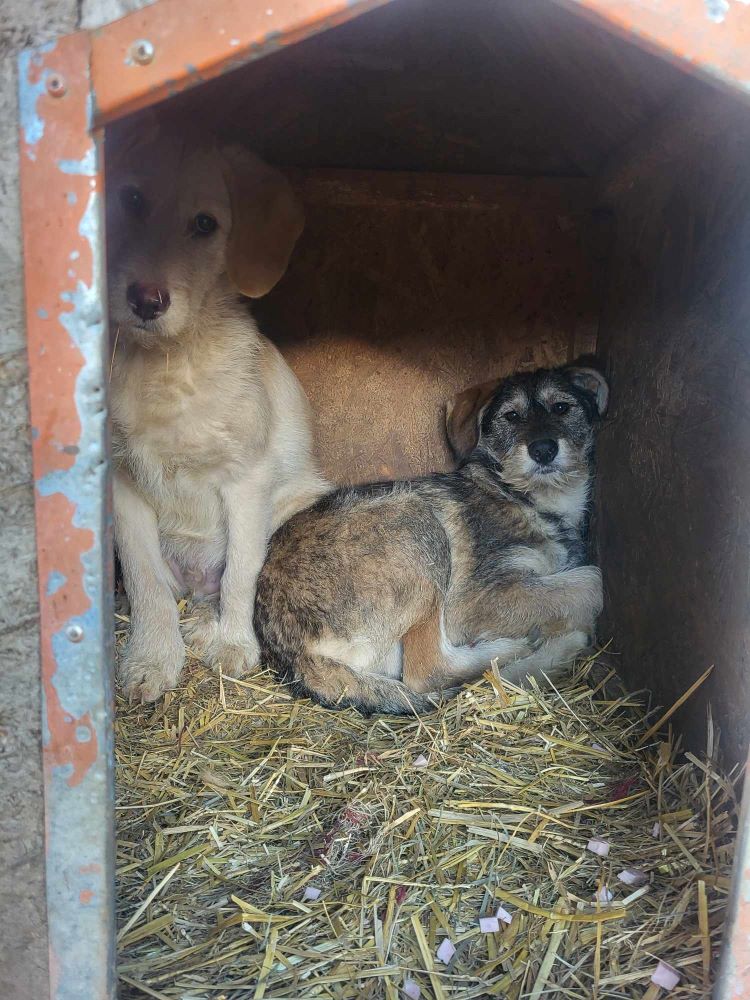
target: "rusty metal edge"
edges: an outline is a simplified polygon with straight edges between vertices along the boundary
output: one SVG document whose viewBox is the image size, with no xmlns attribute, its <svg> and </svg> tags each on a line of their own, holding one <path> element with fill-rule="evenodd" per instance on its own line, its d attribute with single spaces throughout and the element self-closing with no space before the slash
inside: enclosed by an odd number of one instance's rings
<svg viewBox="0 0 750 1000">
<path fill-rule="evenodd" d="M 750 750 L 744 772 L 744 792 L 739 822 L 729 903 L 723 938 L 718 970 L 713 992 L 713 1000 L 745 1000 L 750 993 L 750 797 L 748 783 L 750 772 Z"/>
<path fill-rule="evenodd" d="M 208 9 L 204 0 L 159 0 L 92 33 L 92 73 L 95 97 L 95 116 L 97 124 L 107 124 L 127 114 L 145 108 L 246 64 L 353 19 L 394 0 L 271 0 L 216 0 Z M 143 61 L 136 55 L 138 45 L 145 45 L 149 56 Z"/>
<path fill-rule="evenodd" d="M 47 911 L 51 997 L 55 1000 L 108 1000 L 115 997 L 114 797 L 112 649 L 112 553 L 106 393 L 106 321 L 103 192 L 98 141 L 91 132 L 90 43 L 82 33 L 19 55 L 21 213 L 23 222 L 26 308 L 39 585 Z M 53 95 L 55 74 L 62 81 L 63 95 Z"/>
</svg>

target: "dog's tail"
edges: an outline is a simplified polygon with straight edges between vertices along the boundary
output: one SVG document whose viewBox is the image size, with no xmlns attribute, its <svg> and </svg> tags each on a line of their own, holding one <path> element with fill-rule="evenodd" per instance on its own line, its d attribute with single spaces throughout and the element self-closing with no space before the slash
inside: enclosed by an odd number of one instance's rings
<svg viewBox="0 0 750 1000">
<path fill-rule="evenodd" d="M 296 653 L 263 643 L 261 637 L 261 662 L 290 683 L 297 693 L 311 698 L 325 707 L 333 709 L 353 707 L 365 715 L 378 713 L 400 715 L 424 714 L 434 710 L 440 703 L 440 694 L 417 694 L 398 681 L 376 674 L 360 674 L 342 663 L 324 656 L 302 652 Z"/>
</svg>

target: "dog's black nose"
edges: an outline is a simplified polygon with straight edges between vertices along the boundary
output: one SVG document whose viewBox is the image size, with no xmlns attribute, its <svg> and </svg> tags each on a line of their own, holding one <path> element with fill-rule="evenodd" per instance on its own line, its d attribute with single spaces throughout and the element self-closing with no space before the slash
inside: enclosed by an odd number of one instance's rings
<svg viewBox="0 0 750 1000">
<path fill-rule="evenodd" d="M 168 292 L 155 285 L 135 282 L 127 286 L 126 297 L 132 311 L 140 318 L 145 321 L 151 320 L 165 313 L 170 305 L 170 297 Z"/>
<path fill-rule="evenodd" d="M 548 465 L 553 461 L 558 452 L 558 443 L 552 439 L 539 439 L 528 444 L 528 451 L 532 459 L 540 465 Z"/>
</svg>

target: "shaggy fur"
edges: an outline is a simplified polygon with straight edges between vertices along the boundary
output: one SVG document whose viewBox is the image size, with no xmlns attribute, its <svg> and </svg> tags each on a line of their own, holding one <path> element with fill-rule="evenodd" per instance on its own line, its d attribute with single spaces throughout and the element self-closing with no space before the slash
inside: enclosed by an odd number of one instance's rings
<svg viewBox="0 0 750 1000">
<path fill-rule="evenodd" d="M 494 658 L 515 681 L 569 661 L 588 644 L 602 601 L 599 569 L 585 565 L 584 527 L 590 489 L 595 424 L 606 408 L 607 387 L 601 375 L 589 369 L 572 368 L 518 375 L 471 391 L 452 406 L 448 422 L 449 439 L 465 460 L 455 472 L 401 482 L 371 484 L 337 490 L 289 521 L 275 535 L 258 582 L 255 622 L 263 660 L 303 691 L 331 707 L 350 705 L 366 712 L 405 712 L 429 709 L 437 692 L 476 678 Z"/>
</svg>

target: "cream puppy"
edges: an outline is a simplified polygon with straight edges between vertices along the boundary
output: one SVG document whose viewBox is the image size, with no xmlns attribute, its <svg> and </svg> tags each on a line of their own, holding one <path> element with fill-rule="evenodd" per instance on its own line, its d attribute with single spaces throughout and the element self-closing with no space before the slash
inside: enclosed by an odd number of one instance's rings
<svg viewBox="0 0 750 1000">
<path fill-rule="evenodd" d="M 281 279 L 303 226 L 303 214 L 286 179 L 244 149 L 197 145 L 172 135 L 130 137 L 110 157 L 107 180 L 109 313 L 113 356 L 110 392 L 113 444 L 115 538 L 131 609 L 131 635 L 120 661 L 120 678 L 127 696 L 151 701 L 177 684 L 185 657 L 175 597 L 191 593 L 200 598 L 219 597 L 218 605 L 198 608 L 187 638 L 193 649 L 213 665 L 236 677 L 257 664 L 260 653 L 252 625 L 256 582 L 272 532 L 292 514 L 306 507 L 328 489 L 313 461 L 309 409 L 301 387 L 275 347 L 259 333 L 243 297 L 261 297 Z"/>
</svg>

